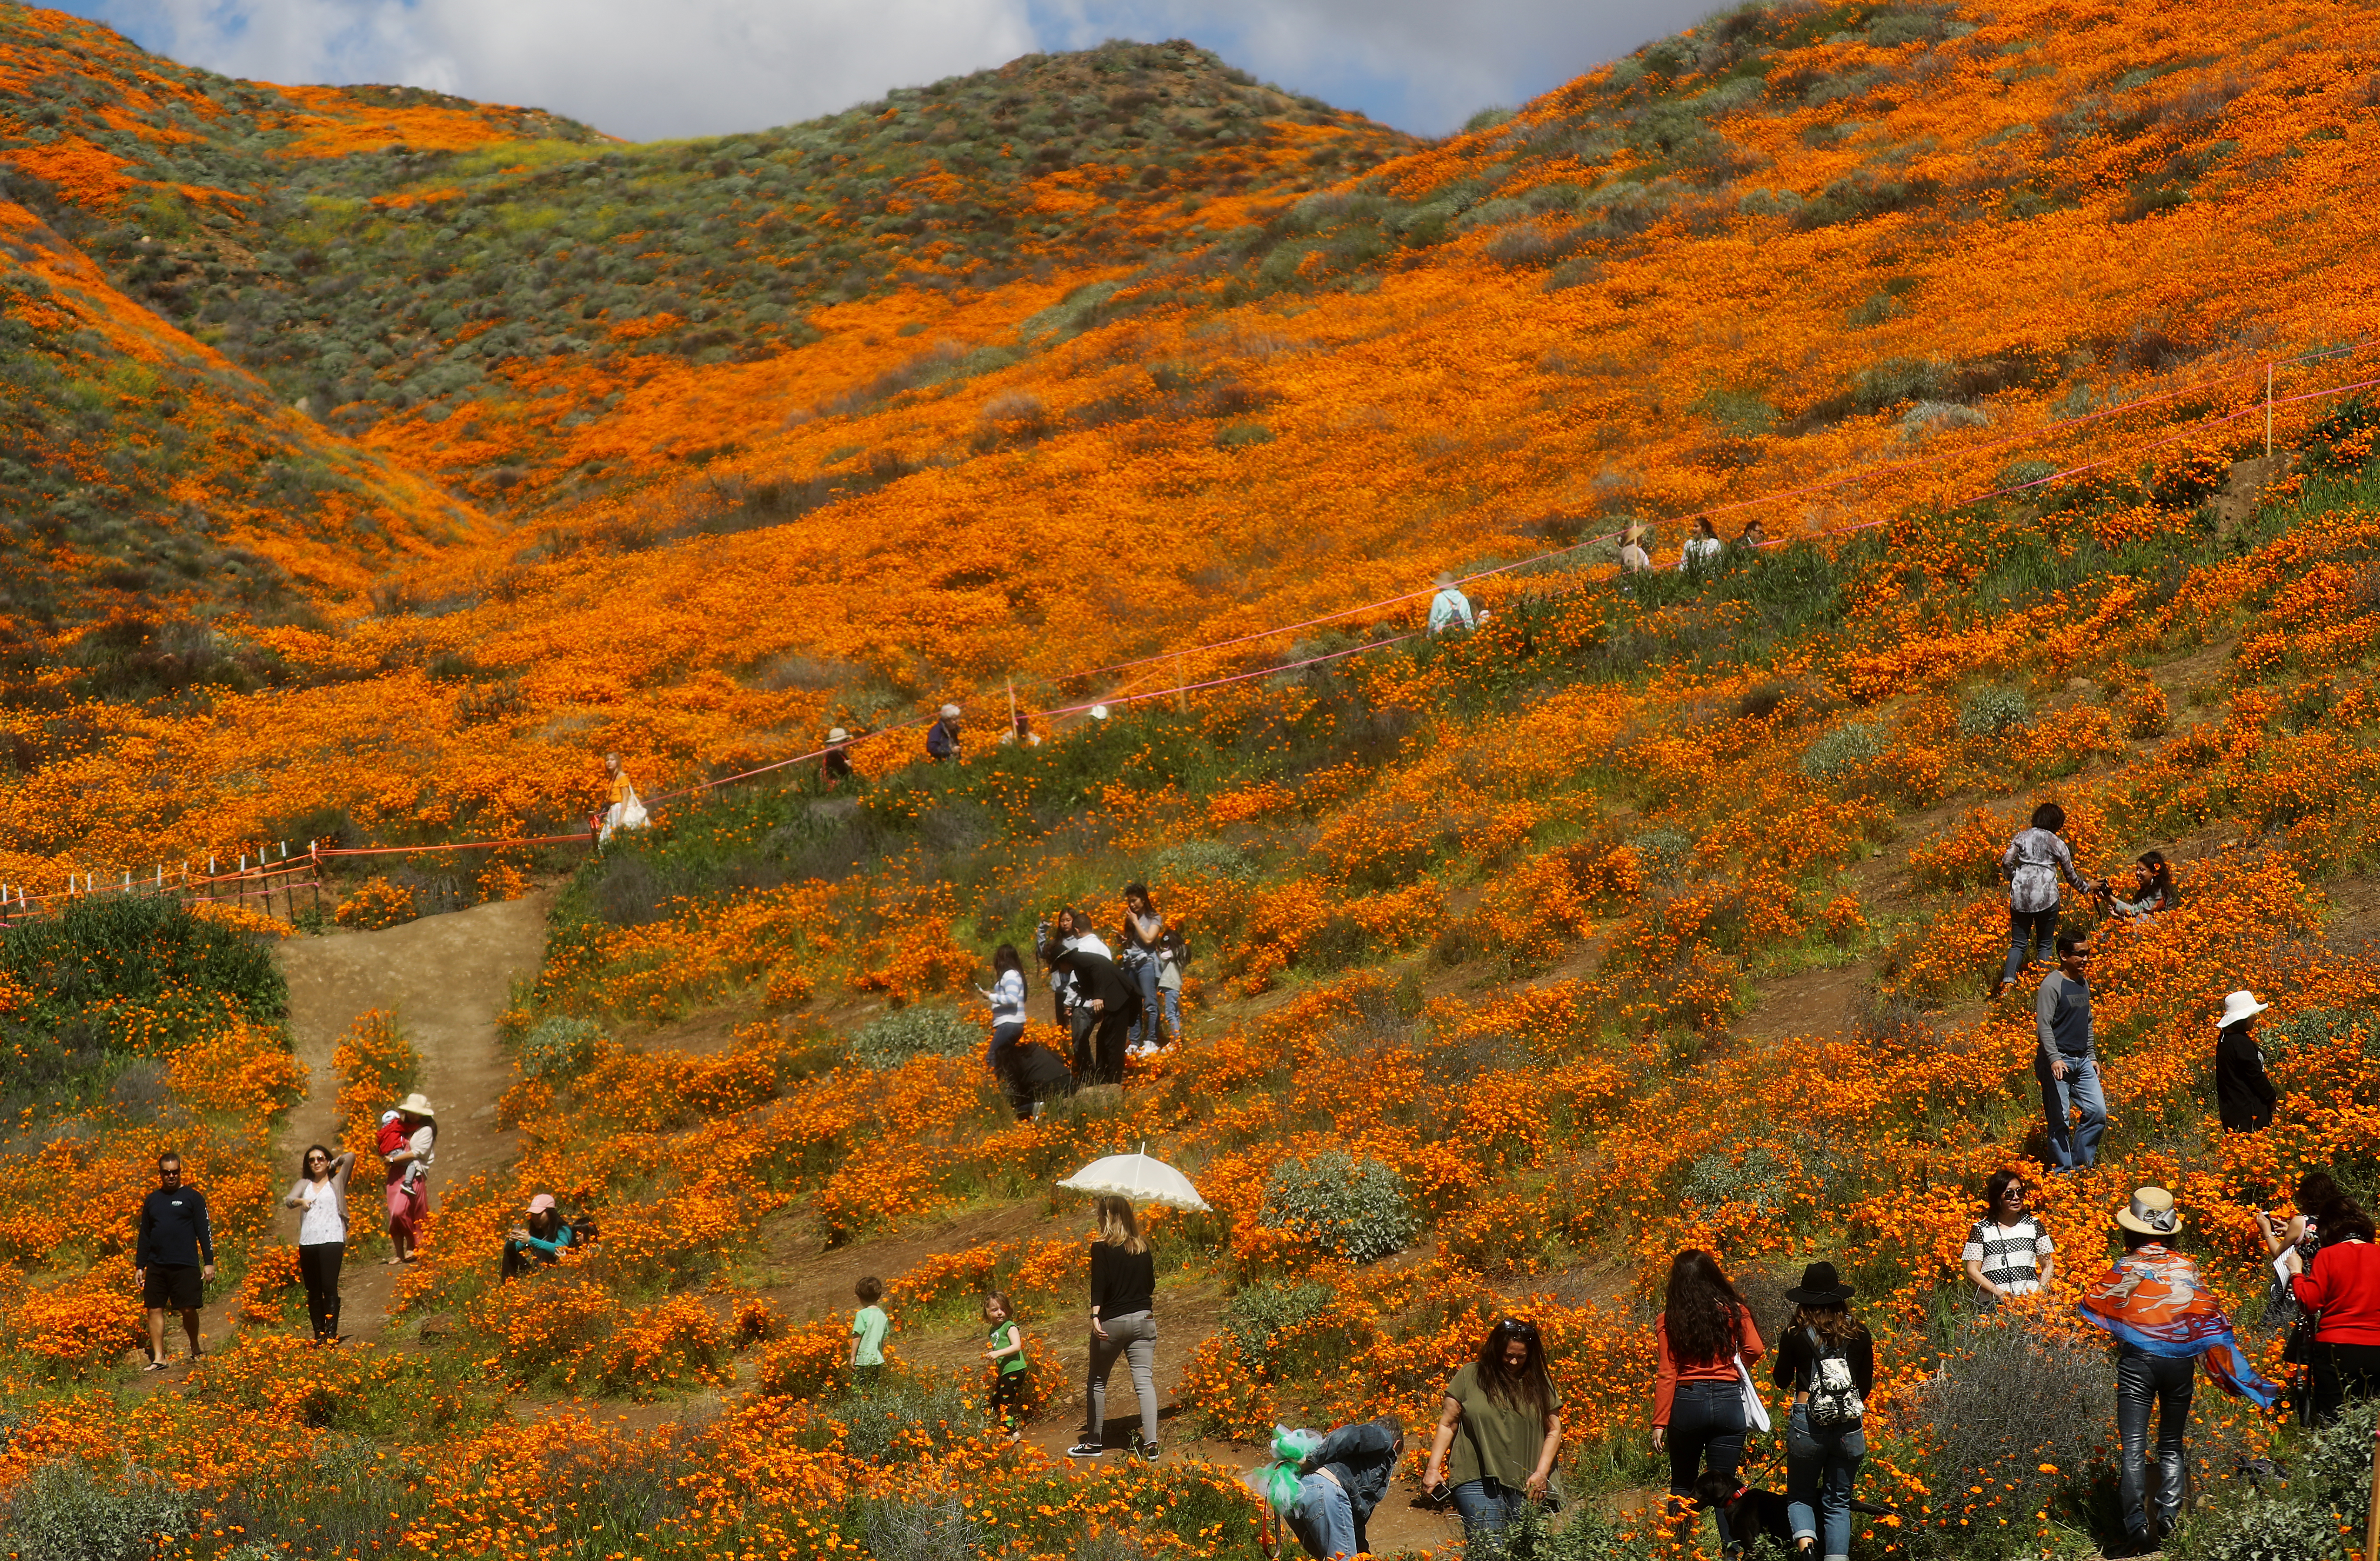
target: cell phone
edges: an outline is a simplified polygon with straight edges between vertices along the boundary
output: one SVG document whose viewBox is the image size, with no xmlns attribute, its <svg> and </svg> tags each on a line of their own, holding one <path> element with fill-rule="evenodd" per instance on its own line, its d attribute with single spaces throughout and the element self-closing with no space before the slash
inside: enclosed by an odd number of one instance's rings
<svg viewBox="0 0 2380 1561">
<path fill-rule="evenodd" d="M 1442 1479 L 1438 1484 L 1426 1493 L 1430 1500 L 1435 1503 L 1443 1504 L 1451 1499 L 1451 1485 Z"/>
</svg>

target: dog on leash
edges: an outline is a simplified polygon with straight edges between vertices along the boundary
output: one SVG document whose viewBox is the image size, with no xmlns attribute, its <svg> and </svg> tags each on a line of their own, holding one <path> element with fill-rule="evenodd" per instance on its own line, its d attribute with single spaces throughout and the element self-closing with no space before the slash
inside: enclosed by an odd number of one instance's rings
<svg viewBox="0 0 2380 1561">
<path fill-rule="evenodd" d="M 1696 1483 L 1694 1494 L 1699 1506 L 1723 1512 L 1730 1539 L 1749 1554 L 1755 1540 L 1764 1535 L 1772 1540 L 1780 1552 L 1790 1556 L 1795 1553 L 1794 1536 L 1788 1514 L 1787 1497 L 1759 1487 L 1740 1484 L 1731 1477 L 1706 1472 Z M 1875 1516 L 1896 1516 L 1894 1508 L 1853 1498 L 1850 1505 L 1852 1512 Z"/>
</svg>

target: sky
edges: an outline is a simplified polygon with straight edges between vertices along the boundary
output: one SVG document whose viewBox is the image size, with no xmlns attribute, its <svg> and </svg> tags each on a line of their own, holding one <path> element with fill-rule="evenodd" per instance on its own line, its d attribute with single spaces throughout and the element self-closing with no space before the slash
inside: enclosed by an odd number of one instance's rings
<svg viewBox="0 0 2380 1561">
<path fill-rule="evenodd" d="M 1109 38 L 1191 39 L 1260 78 L 1420 135 L 1444 134 L 1481 107 L 1513 104 L 1706 14 L 1716 0 L 62 0 L 63 8 L 112 24 L 148 50 L 230 75 L 283 83 L 397 83 L 556 112 L 633 140 L 717 134 L 794 122 L 879 97 L 885 91 L 998 65 L 1025 53 L 1089 48 Z"/>
</svg>

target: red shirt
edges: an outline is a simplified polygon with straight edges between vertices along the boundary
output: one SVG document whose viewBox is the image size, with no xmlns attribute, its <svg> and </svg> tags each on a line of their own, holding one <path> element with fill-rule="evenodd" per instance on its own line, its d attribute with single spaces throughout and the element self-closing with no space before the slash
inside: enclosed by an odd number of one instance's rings
<svg viewBox="0 0 2380 1561">
<path fill-rule="evenodd" d="M 1676 1386 L 1681 1382 L 1739 1381 L 1733 1353 L 1716 1361 L 1681 1362 L 1673 1356 L 1666 1330 L 1666 1317 L 1656 1321 L 1658 1357 L 1654 1426 L 1662 1428 L 1670 1424 Z M 1765 1346 L 1747 1311 L 1737 1313 L 1737 1348 L 1748 1367 L 1762 1356 Z"/>
<path fill-rule="evenodd" d="M 2321 1314 L 2315 1337 L 2320 1341 L 2380 1347 L 2380 1246 L 2350 1239 L 2320 1249 L 2306 1271 L 2293 1279 L 2294 1294 L 2303 1306 Z"/>
</svg>

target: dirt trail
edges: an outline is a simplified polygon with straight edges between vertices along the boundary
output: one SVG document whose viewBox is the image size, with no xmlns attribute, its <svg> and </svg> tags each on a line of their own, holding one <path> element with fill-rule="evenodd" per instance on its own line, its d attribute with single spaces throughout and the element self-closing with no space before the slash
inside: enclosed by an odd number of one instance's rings
<svg viewBox="0 0 2380 1561">
<path fill-rule="evenodd" d="M 516 1135 L 496 1129 L 496 1101 L 511 1082 L 509 1061 L 494 1030 L 516 978 L 534 974 L 543 953 L 549 895 L 541 894 L 421 919 L 385 930 L 290 938 L 279 947 L 279 962 L 289 986 L 289 1022 L 298 1059 L 309 1071 L 309 1095 L 292 1110 L 281 1136 L 291 1180 L 300 1151 L 310 1143 L 336 1143 L 334 1047 L 358 1016 L 375 1008 L 393 1010 L 421 1059 L 421 1089 L 441 1114 L 432 1190 L 434 1198 L 472 1173 L 512 1157 Z M 344 1335 L 376 1337 L 385 1322 L 395 1271 L 375 1259 L 351 1257 L 341 1284 Z M 359 1203 L 350 1213 L 358 1229 L 378 1228 L 381 1210 Z M 296 1215 L 283 1214 L 280 1235 L 295 1241 Z"/>
</svg>

